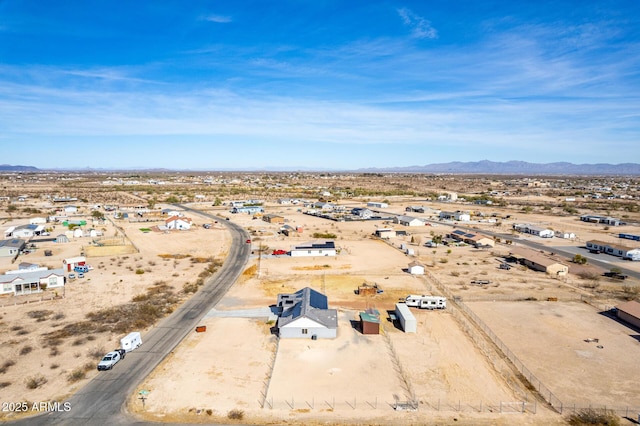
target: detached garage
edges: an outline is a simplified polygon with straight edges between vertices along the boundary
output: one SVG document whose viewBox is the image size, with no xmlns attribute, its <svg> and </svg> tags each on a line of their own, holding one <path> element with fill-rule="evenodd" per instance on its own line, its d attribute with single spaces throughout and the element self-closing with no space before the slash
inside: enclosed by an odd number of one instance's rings
<svg viewBox="0 0 640 426">
<path fill-rule="evenodd" d="M 617 317 L 622 320 L 636 327 L 640 328 L 640 303 L 634 301 L 630 301 L 617 306 Z"/>
</svg>

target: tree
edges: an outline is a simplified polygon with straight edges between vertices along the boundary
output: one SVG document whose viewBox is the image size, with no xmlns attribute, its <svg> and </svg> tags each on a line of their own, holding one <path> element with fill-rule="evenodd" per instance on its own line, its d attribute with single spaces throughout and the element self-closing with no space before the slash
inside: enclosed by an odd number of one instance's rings
<svg viewBox="0 0 640 426">
<path fill-rule="evenodd" d="M 583 265 L 587 263 L 588 261 L 588 259 L 586 257 L 579 254 L 577 254 L 573 257 L 572 262 L 574 263 Z"/>
<path fill-rule="evenodd" d="M 436 244 L 442 244 L 443 239 L 442 235 L 434 235 L 432 238 L 432 242 Z"/>
<path fill-rule="evenodd" d="M 100 220 L 104 220 L 104 214 L 101 212 L 97 210 L 93 210 L 91 213 L 91 216 L 96 219 Z"/>
</svg>

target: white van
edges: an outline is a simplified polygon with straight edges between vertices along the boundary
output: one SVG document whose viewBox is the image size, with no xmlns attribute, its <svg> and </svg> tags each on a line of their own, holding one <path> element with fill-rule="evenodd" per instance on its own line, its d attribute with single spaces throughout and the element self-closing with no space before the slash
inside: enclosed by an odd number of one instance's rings
<svg viewBox="0 0 640 426">
<path fill-rule="evenodd" d="M 142 344 L 141 336 L 140 332 L 130 332 L 127 336 L 123 337 L 120 341 L 121 348 L 128 352 L 132 351 L 137 348 Z"/>
</svg>

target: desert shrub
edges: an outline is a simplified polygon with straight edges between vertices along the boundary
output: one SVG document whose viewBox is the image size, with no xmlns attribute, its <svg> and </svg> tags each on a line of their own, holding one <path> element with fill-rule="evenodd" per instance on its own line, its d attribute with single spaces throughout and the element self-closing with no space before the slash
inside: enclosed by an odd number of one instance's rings
<svg viewBox="0 0 640 426">
<path fill-rule="evenodd" d="M 96 337 L 92 335 L 88 335 L 86 338 L 87 341 L 93 341 L 97 338 Z"/>
<path fill-rule="evenodd" d="M 75 368 L 67 377 L 68 382 L 73 383 L 83 379 L 86 377 L 86 372 L 81 368 Z"/>
<path fill-rule="evenodd" d="M 598 410 L 589 408 L 570 415 L 568 419 L 569 424 L 573 426 L 585 426 L 589 425 L 606 426 L 618 426 L 620 423 L 619 418 L 610 410 Z"/>
<path fill-rule="evenodd" d="M 51 370 L 59 368 L 59 364 L 55 363 L 54 363 L 50 365 L 50 369 L 53 369 Z"/>
<path fill-rule="evenodd" d="M 27 345 L 20 350 L 19 354 L 22 355 L 26 355 L 32 352 L 33 348 L 32 347 Z"/>
<path fill-rule="evenodd" d="M 26 387 L 29 389 L 36 389 L 41 386 L 47 383 L 47 379 L 43 376 L 42 375 L 39 375 L 35 376 L 27 377 L 25 380 Z"/>
<path fill-rule="evenodd" d="M 10 359 L 5 361 L 4 361 L 0 367 L 0 374 L 4 374 L 8 369 L 10 367 L 16 364 L 15 360 Z"/>
<path fill-rule="evenodd" d="M 39 322 L 44 321 L 51 315 L 53 314 L 53 311 L 49 310 L 35 310 L 27 313 L 27 315 L 31 318 L 35 319 Z"/>
<path fill-rule="evenodd" d="M 59 348 L 56 346 L 52 346 L 54 347 L 51 347 L 49 355 L 52 356 L 56 356 L 60 354 Z"/>
<path fill-rule="evenodd" d="M 83 338 L 77 338 L 72 342 L 72 346 L 79 346 L 85 343 L 85 339 Z"/>
<path fill-rule="evenodd" d="M 88 355 L 93 358 L 100 358 L 106 353 L 104 347 L 102 346 L 98 346 L 100 347 L 95 347 L 90 350 L 89 349 Z"/>
<path fill-rule="evenodd" d="M 211 409 L 207 409 L 206 411 L 207 415 L 211 416 L 213 414 L 213 410 Z"/>
<path fill-rule="evenodd" d="M 0 382 L 0 389 L 7 387 L 11 385 L 11 382 Z"/>
<path fill-rule="evenodd" d="M 89 371 L 94 370 L 97 366 L 97 364 L 93 362 L 86 362 L 82 367 L 83 370 L 85 371 Z"/>
<path fill-rule="evenodd" d="M 439 261 L 439 262 L 444 264 L 447 263 L 448 263 L 448 259 L 444 258 L 441 258 Z"/>
<path fill-rule="evenodd" d="M 23 329 L 23 327 L 18 325 L 15 325 L 10 328 L 11 331 L 18 331 Z"/>
<path fill-rule="evenodd" d="M 65 314 L 61 312 L 59 312 L 55 314 L 52 319 L 55 320 L 60 320 L 65 318 Z"/>
<path fill-rule="evenodd" d="M 453 271 L 449 274 L 451 274 L 451 276 L 457 277 L 461 274 L 457 271 Z"/>
<path fill-rule="evenodd" d="M 239 409 L 232 409 L 234 410 L 230 410 L 227 415 L 228 418 L 234 420 L 242 420 L 244 417 L 244 411 Z"/>
<path fill-rule="evenodd" d="M 197 283 L 193 283 L 187 282 L 183 285 L 182 291 L 187 294 L 197 292 L 198 288 L 198 287 Z"/>
<path fill-rule="evenodd" d="M 326 233 L 316 232 L 314 233 L 313 233 L 312 237 L 316 239 L 336 239 L 337 237 L 337 235 L 332 233 Z"/>
<path fill-rule="evenodd" d="M 17 335 L 19 336 L 29 334 L 29 331 L 24 329 L 20 329 L 22 330 L 18 330 L 16 334 Z"/>
<path fill-rule="evenodd" d="M 146 272 L 142 269 L 136 269 L 135 271 L 135 275 L 136 274 L 140 275 L 145 273 Z"/>
</svg>

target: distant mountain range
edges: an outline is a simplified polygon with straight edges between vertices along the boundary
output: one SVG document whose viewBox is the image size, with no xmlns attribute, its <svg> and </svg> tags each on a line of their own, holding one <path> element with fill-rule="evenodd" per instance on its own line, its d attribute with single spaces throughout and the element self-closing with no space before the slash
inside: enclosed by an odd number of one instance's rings
<svg viewBox="0 0 640 426">
<path fill-rule="evenodd" d="M 486 160 L 475 162 L 456 162 L 429 164 L 421 166 L 394 167 L 380 168 L 363 168 L 351 171 L 362 173 L 422 173 L 455 174 L 518 175 L 625 175 L 636 176 L 640 175 L 640 164 L 636 163 L 609 164 L 605 163 L 591 164 L 575 164 L 567 162 L 545 163 L 532 163 L 521 161 L 495 162 Z M 72 171 L 79 172 L 93 172 L 124 171 L 124 169 L 88 168 L 74 170 L 68 169 L 55 169 L 45 170 L 30 166 L 1 164 L 0 172 L 43 172 L 47 171 L 68 172 Z M 126 169 L 126 171 L 155 172 L 188 171 L 190 170 L 173 170 L 161 168 L 141 168 L 137 169 Z M 284 167 L 280 168 L 258 169 L 262 171 L 288 171 L 303 170 L 311 173 L 315 170 L 307 168 L 298 168 Z M 226 171 L 235 171 L 231 168 L 225 168 Z M 331 171 L 317 169 L 316 171 Z M 236 171 L 250 171 L 237 169 Z M 222 171 L 213 169 L 209 171 Z"/>
<path fill-rule="evenodd" d="M 0 167 L 0 171 L 26 172 L 36 172 L 41 170 L 37 168 L 32 166 L 13 165 L 1 164 Z"/>
<path fill-rule="evenodd" d="M 357 170 L 361 172 L 397 173 L 440 173 L 463 174 L 493 174 L 516 175 L 640 175 L 640 164 L 634 163 L 610 164 L 603 163 L 595 164 L 576 164 L 565 162 L 548 163 L 544 164 L 520 161 L 494 162 L 487 160 L 475 162 L 455 162 L 431 164 L 420 166 L 416 166 L 385 168 L 367 168 Z"/>
</svg>

